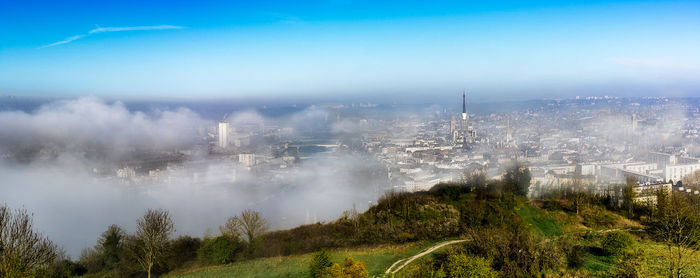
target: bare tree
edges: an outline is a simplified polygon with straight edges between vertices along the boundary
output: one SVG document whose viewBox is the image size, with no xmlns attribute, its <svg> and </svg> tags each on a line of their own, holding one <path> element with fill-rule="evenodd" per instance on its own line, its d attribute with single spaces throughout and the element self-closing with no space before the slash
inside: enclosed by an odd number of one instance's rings
<svg viewBox="0 0 700 278">
<path fill-rule="evenodd" d="M 666 245 L 669 261 L 669 268 L 670 276 L 679 278 L 685 276 L 684 271 L 693 261 L 693 254 L 700 249 L 700 219 L 697 208 L 691 205 L 687 197 L 677 193 L 673 193 L 664 199 L 657 199 L 658 209 L 657 216 L 652 225 L 652 232 L 657 239 L 661 241 Z"/>
<path fill-rule="evenodd" d="M 582 207 L 586 205 L 588 200 L 588 196 L 585 191 L 584 188 L 582 176 L 578 174 L 575 174 L 569 186 L 571 187 L 571 194 L 570 199 L 572 200 L 575 207 L 576 213 L 578 215 Z"/>
<path fill-rule="evenodd" d="M 13 212 L 5 205 L 0 206 L 0 277 L 22 277 L 31 276 L 32 272 L 41 267 L 46 267 L 56 259 L 58 255 L 58 249 L 49 239 L 34 231 L 32 216 L 25 211 L 19 209 Z"/>
<path fill-rule="evenodd" d="M 230 217 L 224 225 L 219 227 L 221 234 L 226 236 L 233 240 L 239 240 L 241 237 L 241 230 L 239 221 L 238 217 Z"/>
<path fill-rule="evenodd" d="M 142 268 L 148 273 L 148 277 L 150 278 L 152 268 L 161 258 L 166 251 L 170 235 L 175 231 L 173 222 L 169 215 L 168 211 L 164 210 L 153 210 L 149 209 L 142 218 L 138 220 L 136 236 L 141 242 L 140 249 L 137 255 L 137 259 Z"/>
<path fill-rule="evenodd" d="M 238 236 L 243 235 L 248 244 L 252 245 L 255 239 L 267 232 L 268 228 L 269 228 L 267 222 L 258 212 L 251 210 L 244 210 L 241 215 L 230 218 L 227 222 L 225 228 L 229 235 L 233 235 Z"/>
</svg>

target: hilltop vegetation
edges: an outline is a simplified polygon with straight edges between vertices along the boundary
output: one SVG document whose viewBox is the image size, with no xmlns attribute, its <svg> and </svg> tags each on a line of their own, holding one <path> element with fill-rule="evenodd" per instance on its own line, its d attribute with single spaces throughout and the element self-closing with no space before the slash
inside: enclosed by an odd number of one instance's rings
<svg viewBox="0 0 700 278">
<path fill-rule="evenodd" d="M 530 178 L 526 167 L 514 167 L 500 181 L 488 180 L 478 174 L 471 175 L 460 183 L 440 184 L 425 192 L 405 193 L 388 193 L 366 212 L 348 211 L 335 221 L 301 226 L 287 230 L 267 232 L 267 222 L 255 211 L 246 211 L 224 223 L 219 236 L 199 238 L 185 236 L 158 242 L 158 256 L 151 257 L 151 264 L 143 264 L 144 246 L 155 246 L 142 236 L 129 234 L 117 226 L 110 226 L 94 247 L 85 250 L 78 261 L 63 260 L 32 267 L 27 276 L 54 277 L 86 276 L 91 277 L 146 277 L 150 268 L 152 274 L 176 277 L 219 277 L 223 276 L 266 277 L 307 277 L 314 273 L 318 277 L 353 277 L 380 276 L 396 261 L 419 253 L 434 243 L 449 239 L 465 239 L 462 243 L 451 245 L 412 262 L 395 274 L 399 277 L 631 277 L 668 276 L 689 277 L 700 275 L 697 252 L 700 233 L 697 200 L 683 195 L 657 192 L 657 204 L 636 204 L 622 185 L 619 191 L 625 194 L 600 196 L 571 190 L 554 191 L 540 198 L 529 200 L 526 196 Z M 159 239 L 168 238 L 168 225 Z M 162 216 L 167 216 L 166 212 L 156 211 Z"/>
<path fill-rule="evenodd" d="M 219 265 L 190 269 L 180 269 L 169 273 L 166 277 L 309 277 L 309 268 L 312 258 L 318 253 L 307 253 L 298 255 L 286 256 L 279 256 L 249 260 L 243 260 L 224 265 Z M 379 245 L 371 247 L 340 248 L 326 251 L 330 257 L 330 262 L 342 263 L 345 258 L 351 257 L 359 261 L 365 262 L 368 271 L 371 276 L 380 275 L 395 261 L 419 252 L 434 242 L 421 241 L 412 243 Z"/>
<path fill-rule="evenodd" d="M 308 225 L 267 234 L 264 246 L 272 248 L 280 255 L 292 255 L 289 260 L 304 257 L 308 258 L 310 253 L 325 248 L 341 250 L 358 245 L 397 244 L 404 242 L 464 238 L 467 242 L 444 248 L 409 265 L 398 273 L 399 277 L 524 277 L 542 276 L 557 277 L 563 276 L 580 277 L 649 277 L 670 275 L 670 269 L 676 269 L 675 277 L 693 277 L 700 274 L 699 266 L 693 263 L 699 256 L 691 251 L 698 246 L 687 245 L 677 247 L 685 253 L 684 263 L 675 262 L 666 254 L 669 246 L 674 247 L 674 241 L 663 241 L 659 234 L 659 225 L 669 213 L 668 207 L 672 202 L 692 210 L 697 202 L 682 196 L 659 194 L 660 202 L 652 206 L 630 203 L 629 195 L 599 196 L 566 190 L 531 200 L 525 197 L 528 175 L 524 168 L 500 181 L 488 181 L 477 174 L 460 183 L 437 185 L 429 191 L 412 193 L 390 193 L 379 200 L 377 204 L 364 213 L 348 212 L 332 223 Z M 371 275 L 380 275 L 382 271 L 372 270 Z M 225 274 L 227 267 L 217 269 Z M 682 217 L 692 218 L 692 213 Z M 621 184 L 619 192 L 625 191 Z"/>
</svg>

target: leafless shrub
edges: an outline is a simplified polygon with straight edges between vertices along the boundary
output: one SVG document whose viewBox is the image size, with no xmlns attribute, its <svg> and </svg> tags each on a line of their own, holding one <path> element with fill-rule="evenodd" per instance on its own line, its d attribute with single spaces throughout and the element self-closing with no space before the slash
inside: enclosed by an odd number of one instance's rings
<svg viewBox="0 0 700 278">
<path fill-rule="evenodd" d="M 51 241 L 34 230 L 32 215 L 28 214 L 25 209 L 19 209 L 13 212 L 5 205 L 0 206 L 0 277 L 25 277 L 30 275 L 40 268 L 46 267 L 56 259 L 58 255 L 58 248 Z"/>
</svg>

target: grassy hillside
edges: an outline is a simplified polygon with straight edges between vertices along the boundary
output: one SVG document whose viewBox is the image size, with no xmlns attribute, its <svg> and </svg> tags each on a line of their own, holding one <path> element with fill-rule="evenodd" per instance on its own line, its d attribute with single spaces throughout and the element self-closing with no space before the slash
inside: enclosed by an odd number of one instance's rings
<svg viewBox="0 0 700 278">
<path fill-rule="evenodd" d="M 665 277 L 669 264 L 666 247 L 659 243 L 648 241 L 639 241 L 637 248 L 644 251 L 645 257 L 643 261 L 645 265 L 646 273 L 645 277 Z M 584 259 L 584 263 L 579 273 L 591 277 L 609 277 L 609 271 L 618 266 L 619 260 L 612 256 L 599 254 L 594 254 L 588 253 Z M 700 253 L 695 253 L 689 260 L 697 262 L 689 266 L 685 271 L 688 277 L 700 277 L 700 263 Z"/>
<path fill-rule="evenodd" d="M 563 232 L 562 225 L 565 223 L 559 223 L 552 217 L 548 215 L 546 211 L 541 210 L 534 207 L 528 203 L 524 203 L 516 209 L 516 211 L 536 234 L 545 237 L 549 237 L 560 236 Z"/>
<path fill-rule="evenodd" d="M 169 274 L 165 277 L 304 277 L 308 276 L 308 265 L 314 253 L 306 253 L 308 254 L 299 255 L 265 258 L 243 261 L 225 265 L 215 266 L 186 270 L 180 270 Z M 411 243 L 395 245 L 386 245 L 362 248 L 330 250 L 331 257 L 334 262 L 341 262 L 346 257 L 352 257 L 366 263 L 369 271 L 370 275 L 381 275 L 391 264 L 400 259 L 418 253 L 434 243 L 431 240 Z"/>
<path fill-rule="evenodd" d="M 543 241 L 556 241 L 566 237 L 574 237 L 568 244 L 583 247 L 581 267 L 568 267 L 564 265 L 558 268 L 548 270 L 542 273 L 550 276 L 575 275 L 582 277 L 609 277 L 612 271 L 619 267 L 620 259 L 612 255 L 601 253 L 600 238 L 608 231 L 621 230 L 630 230 L 640 225 L 634 221 L 625 218 L 614 212 L 601 211 L 594 207 L 587 208 L 582 214 L 587 213 L 591 210 L 605 215 L 598 215 L 599 219 L 616 219 L 612 222 L 604 222 L 610 226 L 602 227 L 572 212 L 539 208 L 540 204 L 524 201 L 518 204 L 514 209 L 535 235 Z M 172 272 L 167 277 L 306 277 L 308 273 L 308 265 L 314 253 L 265 258 L 242 261 L 226 265 L 197 268 Z M 333 262 L 339 262 L 349 256 L 366 263 L 371 276 L 381 277 L 389 266 L 396 261 L 419 253 L 437 242 L 433 241 L 420 241 L 406 244 L 388 244 L 372 247 L 335 249 L 330 251 Z M 634 250 L 643 250 L 647 277 L 664 277 L 668 262 L 665 246 L 649 240 L 637 238 Z M 417 271 L 426 271 L 420 266 L 433 264 L 450 254 L 464 249 L 465 245 L 446 247 L 413 262 L 398 273 L 395 277 L 413 277 Z M 687 270 L 689 277 L 700 277 L 700 264 L 695 264 Z M 700 262 L 700 254 L 694 254 L 694 260 Z M 581 236 L 587 231 L 595 236 Z M 587 227 L 584 223 L 587 223 L 593 227 Z"/>
<path fill-rule="evenodd" d="M 510 277 L 648 277 L 665 276 L 668 267 L 667 250 L 662 244 L 652 241 L 654 229 L 658 229 L 663 216 L 674 211 L 668 209 L 671 203 L 666 201 L 657 207 L 623 207 L 611 196 L 560 194 L 533 200 L 526 198 L 517 179 L 498 181 L 479 179 L 457 184 L 440 184 L 425 192 L 387 194 L 365 212 L 348 211 L 335 221 L 301 226 L 291 229 L 271 232 L 260 236 L 250 245 L 232 236 L 221 236 L 200 240 L 193 237 L 172 241 L 172 255 L 183 254 L 182 250 L 190 252 L 188 256 L 172 256 L 157 274 L 168 273 L 167 277 L 309 277 L 309 265 L 316 252 L 326 249 L 330 254 L 319 269 L 330 270 L 328 260 L 341 265 L 346 256 L 365 263 L 370 276 L 381 276 L 393 263 L 431 249 L 416 260 L 404 260 L 410 263 L 398 273 L 398 277 L 427 277 L 474 276 L 471 270 L 483 271 L 478 275 Z M 143 277 L 139 269 L 129 272 L 128 256 L 120 259 L 118 271 L 93 273 L 117 273 L 121 277 Z M 697 263 L 683 271 L 699 278 L 700 253 L 687 258 Z M 464 239 L 438 249 L 433 246 L 448 239 Z M 340 271 L 337 265 L 335 274 L 354 265 L 347 262 Z M 697 219 L 697 214 L 687 214 L 686 219 Z M 683 200 L 669 198 L 661 200 Z"/>
</svg>

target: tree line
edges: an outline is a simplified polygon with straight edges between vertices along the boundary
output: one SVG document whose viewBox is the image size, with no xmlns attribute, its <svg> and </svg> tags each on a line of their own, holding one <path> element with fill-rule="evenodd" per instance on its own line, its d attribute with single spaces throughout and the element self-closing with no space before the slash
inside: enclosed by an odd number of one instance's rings
<svg viewBox="0 0 700 278">
<path fill-rule="evenodd" d="M 78 261 L 71 261 L 62 249 L 34 229 L 32 215 L 21 209 L 13 211 L 4 204 L 0 209 L 0 277 L 70 277 L 93 273 L 98 273 L 105 277 L 150 277 L 162 274 L 174 269 L 197 263 L 201 265 L 230 263 L 251 254 L 258 244 L 260 236 L 268 231 L 268 223 L 257 211 L 245 210 L 240 215 L 232 217 L 220 228 L 222 235 L 215 237 L 195 238 L 188 236 L 172 237 L 176 230 L 171 215 L 167 210 L 157 209 L 149 209 L 137 220 L 136 231 L 130 234 L 118 225 L 110 225 L 102 234 L 94 246 L 83 250 Z"/>
</svg>

